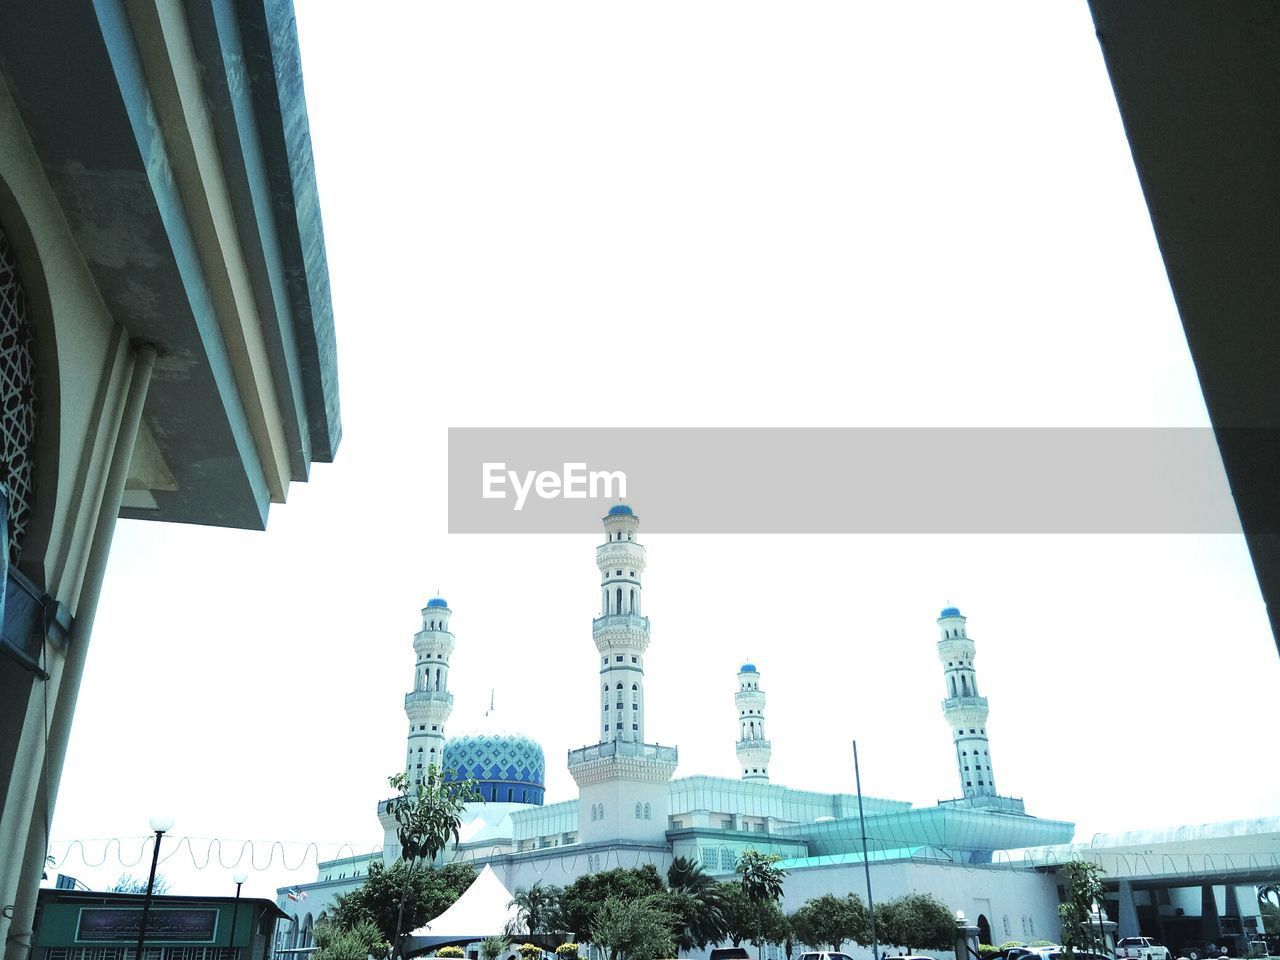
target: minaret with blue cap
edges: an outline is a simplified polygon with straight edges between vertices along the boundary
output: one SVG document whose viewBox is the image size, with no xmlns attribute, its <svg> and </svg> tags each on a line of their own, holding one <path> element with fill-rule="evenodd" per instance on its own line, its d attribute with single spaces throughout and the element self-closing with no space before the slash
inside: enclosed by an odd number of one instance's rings
<svg viewBox="0 0 1280 960">
<path fill-rule="evenodd" d="M 411 786 L 421 781 L 429 766 L 443 767 L 446 722 L 452 710 L 453 698 L 447 687 L 449 661 L 454 645 L 454 636 L 448 627 L 452 612 L 443 598 L 436 595 L 422 610 L 422 629 L 415 634 L 413 643 L 416 656 L 415 679 L 413 690 L 405 696 L 405 710 L 409 724 L 406 770 Z"/>
<path fill-rule="evenodd" d="M 644 742 L 645 705 L 644 700 L 644 655 L 649 644 L 649 620 L 642 615 L 642 581 L 646 560 L 645 548 L 637 540 L 639 519 L 628 504 L 615 504 L 603 520 L 607 541 L 597 547 L 597 564 L 601 578 L 601 615 L 593 620 L 593 637 L 601 662 L 600 725 L 602 742 L 619 741 Z"/>
<path fill-rule="evenodd" d="M 602 522 L 607 539 L 595 549 L 600 578 L 600 614 L 593 619 L 592 632 L 599 664 L 597 729 L 600 741 L 568 752 L 568 768 L 580 790 L 577 806 L 577 831 L 580 844 L 622 840 L 639 844 L 659 857 L 667 848 L 669 784 L 678 762 L 677 748 L 644 741 L 646 715 L 644 657 L 650 642 L 650 623 L 643 613 L 642 582 L 646 561 L 645 549 L 637 540 L 639 520 L 630 506 L 620 503 L 611 507 Z"/>
<path fill-rule="evenodd" d="M 759 686 L 760 674 L 753 663 L 744 663 L 738 673 L 738 690 L 735 695 L 735 703 L 739 716 L 740 736 L 736 744 L 736 751 L 739 764 L 742 769 L 742 779 L 752 781 L 769 781 L 768 766 L 771 756 L 771 744 L 765 737 L 763 710 L 765 705 L 765 695 Z"/>
<path fill-rule="evenodd" d="M 967 635 L 966 619 L 956 607 L 948 606 L 942 610 L 937 621 L 941 636 L 938 642 L 938 653 L 944 669 L 946 697 L 943 701 L 944 714 L 953 731 L 953 742 L 964 799 L 997 796 L 991 763 L 986 725 L 988 714 L 987 699 L 979 695 L 974 666 L 975 645 Z"/>
</svg>

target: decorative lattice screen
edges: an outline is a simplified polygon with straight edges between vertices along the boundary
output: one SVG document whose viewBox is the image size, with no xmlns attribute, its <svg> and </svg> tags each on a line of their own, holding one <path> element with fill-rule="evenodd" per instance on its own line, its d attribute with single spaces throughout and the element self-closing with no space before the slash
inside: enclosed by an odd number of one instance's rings
<svg viewBox="0 0 1280 960">
<path fill-rule="evenodd" d="M 8 486 L 10 505 L 10 560 L 18 562 L 30 514 L 32 493 L 32 461 L 35 433 L 35 374 L 30 327 L 28 323 L 25 296 L 18 279 L 14 257 L 7 238 L 0 231 L 0 481 Z"/>
</svg>

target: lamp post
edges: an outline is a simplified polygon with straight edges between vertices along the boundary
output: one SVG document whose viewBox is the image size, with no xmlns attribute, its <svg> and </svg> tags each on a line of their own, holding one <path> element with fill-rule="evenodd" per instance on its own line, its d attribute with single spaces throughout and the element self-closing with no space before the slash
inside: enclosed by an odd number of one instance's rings
<svg viewBox="0 0 1280 960">
<path fill-rule="evenodd" d="M 237 922 L 238 918 L 238 907 L 242 885 L 247 879 L 247 873 L 241 872 L 234 874 L 232 878 L 236 885 L 236 892 L 229 938 L 229 943 L 235 952 L 235 956 L 238 960 L 239 956 L 239 949 L 235 942 Z"/>
<path fill-rule="evenodd" d="M 153 890 L 161 841 L 164 834 L 173 828 L 173 817 L 157 816 L 152 816 L 149 821 L 149 825 L 155 836 L 153 855 L 140 924 L 136 952 L 136 960 L 142 960 L 147 925 L 153 894 Z"/>
<path fill-rule="evenodd" d="M 855 779 L 857 794 L 865 877 L 867 892 L 867 908 L 870 927 L 870 935 L 873 960 L 880 960 L 877 938 L 869 863 L 869 852 L 867 846 L 866 830 L 864 818 L 857 745 L 855 739 L 852 744 L 855 772 Z"/>
</svg>

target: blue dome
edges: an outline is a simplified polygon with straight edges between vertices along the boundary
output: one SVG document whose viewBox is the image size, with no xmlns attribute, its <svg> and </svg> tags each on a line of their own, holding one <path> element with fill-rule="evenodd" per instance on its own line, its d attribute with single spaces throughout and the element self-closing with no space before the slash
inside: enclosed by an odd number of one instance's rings
<svg viewBox="0 0 1280 960">
<path fill-rule="evenodd" d="M 629 506 L 625 504 L 618 504 L 611 507 L 608 512 L 609 517 L 610 516 L 628 515 L 626 516 L 634 515 L 633 509 Z"/>
<path fill-rule="evenodd" d="M 758 672 L 756 666 L 751 663 L 746 663 L 741 666 L 740 671 L 742 673 L 754 673 Z"/>
<path fill-rule="evenodd" d="M 953 617 L 957 617 L 961 616 L 959 609 L 952 606 L 950 606 L 943 609 L 940 614 L 940 618 Z"/>
<path fill-rule="evenodd" d="M 449 739 L 444 746 L 443 761 L 446 781 L 475 780 L 481 796 L 488 802 L 511 802 L 538 805 L 543 804 L 545 763 L 542 747 L 530 738 L 518 734 L 488 733 L 459 736 Z"/>
<path fill-rule="evenodd" d="M 427 604 L 427 608 L 448 608 L 447 601 L 443 598 L 438 596 L 429 600 Z"/>
</svg>

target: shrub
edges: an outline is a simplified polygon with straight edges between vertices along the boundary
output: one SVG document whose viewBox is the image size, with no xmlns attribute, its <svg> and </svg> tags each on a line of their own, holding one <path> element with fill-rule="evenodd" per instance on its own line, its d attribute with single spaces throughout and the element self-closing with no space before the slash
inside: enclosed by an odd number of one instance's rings
<svg viewBox="0 0 1280 960">
<path fill-rule="evenodd" d="M 1012 940 L 1001 943 L 998 947 L 998 951 L 1004 951 L 1025 946 L 1026 944 L 1020 941 Z"/>
<path fill-rule="evenodd" d="M 1001 951 L 995 946 L 990 944 L 980 943 L 978 947 L 979 956 L 982 958 L 989 958 L 998 955 Z"/>
<path fill-rule="evenodd" d="M 463 960 L 465 953 L 461 947 L 455 946 L 444 946 L 437 950 L 435 956 L 439 958 L 451 958 L 451 960 Z"/>
<path fill-rule="evenodd" d="M 542 954 L 542 948 L 529 943 L 526 943 L 519 946 L 517 950 L 522 960 L 538 960 Z"/>
<path fill-rule="evenodd" d="M 566 943 L 558 946 L 555 951 L 557 960 L 577 960 L 579 948 L 577 943 Z"/>
</svg>

